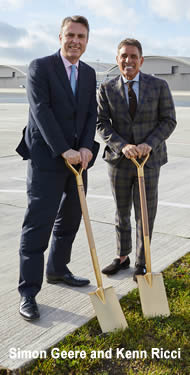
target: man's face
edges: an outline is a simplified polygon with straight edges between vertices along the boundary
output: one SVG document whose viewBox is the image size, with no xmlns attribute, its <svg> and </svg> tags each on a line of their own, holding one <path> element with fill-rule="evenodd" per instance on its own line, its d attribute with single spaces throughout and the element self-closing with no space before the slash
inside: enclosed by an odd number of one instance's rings
<svg viewBox="0 0 190 375">
<path fill-rule="evenodd" d="M 126 79 L 131 80 L 136 76 L 139 71 L 142 64 L 143 64 L 144 58 L 141 56 L 139 51 L 137 47 L 135 46 L 128 45 L 124 45 L 119 51 L 118 55 L 116 58 L 119 68 L 121 73 Z"/>
<path fill-rule="evenodd" d="M 73 64 L 77 62 L 82 54 L 84 53 L 87 45 L 88 39 L 88 30 L 82 23 L 69 22 L 62 28 L 62 32 L 59 35 L 60 42 L 61 46 L 61 51 L 64 57 L 68 60 Z"/>
</svg>

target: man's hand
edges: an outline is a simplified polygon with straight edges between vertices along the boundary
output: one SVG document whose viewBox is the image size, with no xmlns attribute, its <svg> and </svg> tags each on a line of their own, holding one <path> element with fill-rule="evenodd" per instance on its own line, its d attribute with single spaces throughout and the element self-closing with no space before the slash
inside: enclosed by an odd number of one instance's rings
<svg viewBox="0 0 190 375">
<path fill-rule="evenodd" d="M 152 147 L 145 143 L 141 143 L 143 144 L 140 144 L 137 146 L 138 156 L 140 158 L 147 155 L 152 149 Z"/>
<path fill-rule="evenodd" d="M 82 161 L 80 152 L 76 151 L 72 149 L 70 149 L 60 155 L 65 159 L 71 164 L 77 165 L 78 164 L 82 162 L 80 161 Z"/>
<path fill-rule="evenodd" d="M 137 146 L 132 144 L 126 144 L 122 149 L 122 153 L 124 154 L 126 158 L 131 159 L 132 157 L 134 158 L 138 157 L 138 153 Z"/>
<path fill-rule="evenodd" d="M 91 160 L 93 156 L 92 152 L 89 149 L 85 148 L 80 148 L 79 150 L 81 158 L 81 164 L 83 169 L 87 169 L 88 165 L 88 164 Z"/>
</svg>

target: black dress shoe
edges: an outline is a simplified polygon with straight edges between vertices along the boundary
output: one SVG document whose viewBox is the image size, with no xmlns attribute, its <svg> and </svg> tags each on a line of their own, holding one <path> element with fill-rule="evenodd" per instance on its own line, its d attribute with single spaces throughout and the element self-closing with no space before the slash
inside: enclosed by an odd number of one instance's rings
<svg viewBox="0 0 190 375">
<path fill-rule="evenodd" d="M 141 265 L 137 265 L 136 268 L 136 269 L 133 275 L 133 279 L 136 283 L 137 281 L 137 277 L 135 276 L 140 275 L 145 275 L 146 273 L 146 267 Z"/>
<path fill-rule="evenodd" d="M 20 308 L 19 312 L 25 320 L 34 320 L 39 318 L 40 316 L 37 305 L 35 299 L 35 297 L 31 296 L 25 297 L 24 295 L 22 298 L 21 296 Z"/>
<path fill-rule="evenodd" d="M 51 284 L 64 283 L 70 286 L 79 287 L 81 287 L 89 284 L 90 282 L 91 281 L 85 278 L 74 276 L 71 272 L 67 272 L 69 273 L 66 273 L 61 276 L 52 275 L 48 274 L 46 275 L 47 279 L 47 282 Z"/>
<path fill-rule="evenodd" d="M 103 273 L 107 275 L 111 275 L 115 274 L 120 270 L 126 269 L 129 268 L 130 264 L 130 259 L 128 256 L 125 261 L 122 263 L 120 263 L 120 258 L 115 258 L 111 264 L 103 269 L 102 272 Z"/>
</svg>

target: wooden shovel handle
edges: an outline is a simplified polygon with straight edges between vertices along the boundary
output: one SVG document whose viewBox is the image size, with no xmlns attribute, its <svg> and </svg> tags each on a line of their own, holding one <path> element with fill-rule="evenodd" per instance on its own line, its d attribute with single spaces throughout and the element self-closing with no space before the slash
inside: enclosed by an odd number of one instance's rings
<svg viewBox="0 0 190 375">
<path fill-rule="evenodd" d="M 149 155 L 149 153 L 140 165 L 134 158 L 131 158 L 132 162 L 137 166 L 138 177 L 139 187 L 140 200 L 141 210 L 142 221 L 143 231 L 144 244 L 145 254 L 145 259 L 147 271 L 147 273 L 151 272 L 151 263 L 150 244 L 149 231 L 148 214 L 147 207 L 146 192 L 145 188 L 144 171 L 144 166 L 147 160 L 148 160 Z"/>
<path fill-rule="evenodd" d="M 82 168 L 78 171 L 67 161 L 65 161 L 69 169 L 75 174 L 79 196 L 81 207 L 83 217 L 85 225 L 88 240 L 92 261 L 97 283 L 98 288 L 103 288 L 103 284 L 102 279 L 100 268 L 97 255 L 96 250 L 92 229 L 90 221 L 89 216 L 86 200 L 82 176 L 83 168 Z"/>
</svg>

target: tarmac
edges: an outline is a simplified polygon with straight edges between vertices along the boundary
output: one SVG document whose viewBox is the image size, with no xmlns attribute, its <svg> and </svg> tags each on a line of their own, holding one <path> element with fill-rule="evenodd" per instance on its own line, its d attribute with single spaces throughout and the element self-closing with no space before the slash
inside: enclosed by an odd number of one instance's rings
<svg viewBox="0 0 190 375">
<path fill-rule="evenodd" d="M 44 277 L 43 287 L 37 298 L 41 316 L 40 320 L 32 323 L 24 321 L 18 313 L 20 297 L 17 290 L 19 262 L 18 251 L 22 224 L 27 202 L 25 188 L 26 170 L 27 164 L 16 154 L 15 149 L 21 137 L 21 132 L 27 121 L 28 106 L 24 89 L 10 90 L 1 90 L 0 90 L 0 221 L 0 242 L 1 246 L 0 259 L 0 367 L 13 370 L 19 368 L 32 359 L 20 357 L 19 353 L 23 350 L 31 352 L 45 350 L 51 346 L 55 346 L 60 340 L 95 316 L 88 293 L 96 289 L 96 283 L 83 221 L 73 246 L 72 260 L 69 266 L 72 272 L 81 276 L 87 277 L 92 281 L 89 286 L 82 288 L 72 288 L 65 285 L 48 285 Z M 169 161 L 161 170 L 159 189 L 159 202 L 158 209 L 151 246 L 153 272 L 161 271 L 190 251 L 190 170 L 189 166 L 190 156 L 190 92 L 174 92 L 178 124 L 176 129 L 167 142 Z M 108 179 L 106 163 L 102 159 L 104 145 L 97 136 L 97 140 L 101 142 L 101 148 L 95 165 L 89 172 L 89 185 L 87 199 L 90 218 L 101 268 L 110 263 L 116 254 L 116 244 L 114 222 L 115 208 Z M 135 229 L 134 212 L 132 212 L 133 244 L 133 251 L 131 255 L 131 266 L 129 270 L 123 271 L 111 277 L 103 276 L 104 287 L 113 285 L 119 299 L 138 286 L 132 280 L 135 258 Z M 14 350 L 16 359 L 11 354 Z"/>
</svg>

